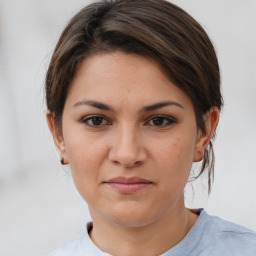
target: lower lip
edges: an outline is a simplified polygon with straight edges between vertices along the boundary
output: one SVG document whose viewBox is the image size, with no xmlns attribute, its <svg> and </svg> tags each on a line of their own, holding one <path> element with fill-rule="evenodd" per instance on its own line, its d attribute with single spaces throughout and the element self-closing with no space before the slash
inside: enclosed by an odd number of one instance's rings
<svg viewBox="0 0 256 256">
<path fill-rule="evenodd" d="M 107 184 L 113 188 L 115 190 L 120 193 L 125 194 L 131 194 L 144 189 L 153 184 L 151 183 L 114 183 L 110 182 L 112 183 L 105 183 Z"/>
</svg>

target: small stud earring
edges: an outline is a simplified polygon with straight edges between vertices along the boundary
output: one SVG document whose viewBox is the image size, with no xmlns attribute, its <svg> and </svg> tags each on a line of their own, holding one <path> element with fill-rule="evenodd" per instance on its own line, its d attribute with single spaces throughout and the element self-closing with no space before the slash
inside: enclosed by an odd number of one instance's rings
<svg viewBox="0 0 256 256">
<path fill-rule="evenodd" d="M 69 164 L 64 161 L 64 158 L 60 158 L 62 159 L 60 161 L 62 165 L 66 165 Z"/>
</svg>

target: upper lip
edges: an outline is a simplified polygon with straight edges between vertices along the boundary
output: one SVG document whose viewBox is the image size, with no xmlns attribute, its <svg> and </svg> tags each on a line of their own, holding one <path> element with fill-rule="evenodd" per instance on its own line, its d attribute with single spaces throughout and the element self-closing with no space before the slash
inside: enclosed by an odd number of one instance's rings
<svg viewBox="0 0 256 256">
<path fill-rule="evenodd" d="M 126 178 L 128 177 L 124 177 L 120 176 L 119 177 L 115 177 L 104 182 L 107 183 L 118 183 L 127 184 L 144 183 L 152 183 L 151 181 L 144 179 L 140 177 L 135 177 L 137 176 Z"/>
</svg>

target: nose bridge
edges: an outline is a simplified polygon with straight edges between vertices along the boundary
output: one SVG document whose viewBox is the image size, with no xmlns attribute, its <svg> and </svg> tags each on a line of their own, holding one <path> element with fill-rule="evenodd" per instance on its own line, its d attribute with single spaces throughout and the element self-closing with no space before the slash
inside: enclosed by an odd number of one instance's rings
<svg viewBox="0 0 256 256">
<path fill-rule="evenodd" d="M 143 147 L 142 139 L 139 130 L 139 128 L 135 126 L 137 125 L 127 124 L 124 123 L 118 127 L 115 133 L 115 137 L 113 141 L 113 146 L 110 155 L 111 160 L 116 164 L 122 165 L 122 166 L 126 167 L 130 167 L 136 164 L 140 164 L 145 160 L 146 154 L 146 153 Z"/>
<path fill-rule="evenodd" d="M 136 139 L 138 131 L 135 130 L 137 130 L 134 126 L 130 125 L 123 125 L 120 129 L 118 137 L 118 142 L 119 150 L 124 150 L 124 154 L 126 151 L 127 155 L 129 152 L 130 154 L 135 153 L 136 149 L 137 151 L 137 145 L 139 141 L 137 140 Z"/>
</svg>

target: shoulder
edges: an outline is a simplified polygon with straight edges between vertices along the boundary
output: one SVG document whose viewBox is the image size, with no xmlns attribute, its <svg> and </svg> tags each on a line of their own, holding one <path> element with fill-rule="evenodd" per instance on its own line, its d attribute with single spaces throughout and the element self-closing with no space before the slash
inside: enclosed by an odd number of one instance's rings
<svg viewBox="0 0 256 256">
<path fill-rule="evenodd" d="M 240 225 L 224 220 L 218 217 L 208 215 L 205 211 L 202 212 L 203 216 L 206 220 L 201 240 L 204 245 L 204 243 L 209 247 L 207 248 L 212 248 L 213 251 L 217 251 L 221 255 L 229 255 L 236 256 L 234 255 L 256 256 L 256 233 L 253 231 Z"/>
<path fill-rule="evenodd" d="M 209 216 L 209 220 L 211 221 L 211 224 L 214 228 L 214 230 L 218 231 L 221 235 L 225 236 L 225 234 L 232 235 L 244 236 L 250 238 L 254 241 L 255 238 L 256 240 L 256 233 L 253 231 L 247 228 L 242 226 L 220 218 L 215 216 Z"/>
<path fill-rule="evenodd" d="M 60 247 L 59 247 L 50 253 L 44 256 L 67 256 L 74 255 L 74 253 L 78 256 L 83 255 L 81 248 L 82 245 L 80 236 L 77 236 Z"/>
<path fill-rule="evenodd" d="M 91 240 L 89 236 L 89 232 L 92 227 L 92 223 L 90 221 L 87 225 L 87 228 L 85 227 L 82 228 L 80 235 L 74 238 L 52 252 L 44 256 L 82 256 L 86 255 L 109 256 L 109 254 L 103 252 L 97 248 Z"/>
</svg>

